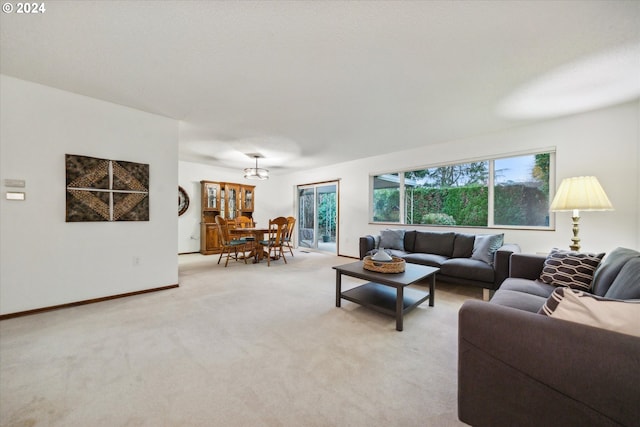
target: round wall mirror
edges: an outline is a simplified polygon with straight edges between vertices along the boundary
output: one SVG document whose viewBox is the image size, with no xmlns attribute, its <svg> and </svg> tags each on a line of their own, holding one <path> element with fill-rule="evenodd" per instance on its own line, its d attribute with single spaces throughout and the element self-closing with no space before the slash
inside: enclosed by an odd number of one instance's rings
<svg viewBox="0 0 640 427">
<path fill-rule="evenodd" d="M 178 215 L 180 216 L 184 214 L 187 210 L 189 206 L 189 197 L 187 193 L 183 188 L 179 186 L 178 189 Z"/>
</svg>

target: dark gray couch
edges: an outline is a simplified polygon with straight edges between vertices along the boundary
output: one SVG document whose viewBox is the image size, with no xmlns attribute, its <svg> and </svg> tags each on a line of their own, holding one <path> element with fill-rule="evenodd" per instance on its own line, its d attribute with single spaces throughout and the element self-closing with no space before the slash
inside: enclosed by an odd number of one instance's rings
<svg viewBox="0 0 640 427">
<path fill-rule="evenodd" d="M 538 280 L 545 261 L 544 255 L 512 254 L 511 259 L 510 277 L 505 280 L 490 302 L 471 300 L 465 302 L 459 312 L 458 414 L 461 421 L 474 426 L 563 426 L 640 426 L 640 337 L 537 314 L 555 287 Z M 640 253 L 631 249 L 617 248 L 606 256 L 595 272 L 592 284 L 593 294 L 614 299 L 640 299 Z M 640 305 L 637 318 L 640 325 Z"/>
<path fill-rule="evenodd" d="M 384 232 L 393 231 L 403 233 L 402 239 L 394 244 L 384 245 L 384 249 L 392 255 L 404 258 L 407 262 L 441 268 L 436 277 L 438 281 L 450 282 L 458 284 L 478 286 L 487 290 L 496 290 L 508 275 L 509 257 L 513 252 L 520 252 L 519 246 L 515 244 L 502 244 L 502 235 L 483 235 L 476 240 L 476 235 L 451 232 L 441 232 L 406 230 L 383 230 L 380 236 L 368 235 L 360 238 L 360 259 L 367 255 L 373 254 L 379 249 L 380 243 L 384 241 Z M 493 242 L 499 242 L 494 248 L 486 247 L 482 248 L 478 243 L 482 240 L 495 236 L 501 237 Z M 486 240 L 486 244 L 490 246 L 492 242 Z"/>
</svg>

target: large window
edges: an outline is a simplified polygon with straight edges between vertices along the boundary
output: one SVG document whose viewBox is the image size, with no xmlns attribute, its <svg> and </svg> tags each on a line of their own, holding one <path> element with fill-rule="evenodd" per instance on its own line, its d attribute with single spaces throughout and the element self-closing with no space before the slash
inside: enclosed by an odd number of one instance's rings
<svg viewBox="0 0 640 427">
<path fill-rule="evenodd" d="M 373 220 L 377 222 L 400 222 L 400 173 L 382 175 L 373 177 Z"/>
<path fill-rule="evenodd" d="M 544 152 L 511 157 L 439 166 L 424 169 L 377 175 L 372 177 L 372 217 L 374 222 L 390 222 L 408 224 L 423 224 L 452 226 L 499 227 L 549 227 L 549 188 L 550 168 L 553 152 Z"/>
<path fill-rule="evenodd" d="M 506 226 L 549 226 L 549 172 L 551 153 L 536 154 L 494 160 L 494 202 L 493 217 L 495 225 Z"/>
</svg>

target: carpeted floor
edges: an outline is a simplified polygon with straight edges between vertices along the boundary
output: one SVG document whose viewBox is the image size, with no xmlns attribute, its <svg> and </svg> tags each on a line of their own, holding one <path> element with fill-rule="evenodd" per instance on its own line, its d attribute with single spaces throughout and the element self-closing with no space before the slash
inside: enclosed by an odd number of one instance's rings
<svg viewBox="0 0 640 427">
<path fill-rule="evenodd" d="M 317 253 L 298 252 L 285 266 L 281 261 L 256 265 L 231 262 L 227 268 L 216 264 L 218 256 L 180 255 L 180 288 L 2 321 L 0 325 L 0 426 L 427 426 L 460 426 L 456 413 L 457 312 L 464 299 L 481 297 L 481 289 L 438 284 L 434 308 L 425 303 L 404 317 L 404 331 L 396 332 L 394 319 L 344 300 L 341 308 L 335 308 L 335 271 L 330 267 L 355 260 Z M 363 282 L 345 277 L 343 289 Z"/>
</svg>

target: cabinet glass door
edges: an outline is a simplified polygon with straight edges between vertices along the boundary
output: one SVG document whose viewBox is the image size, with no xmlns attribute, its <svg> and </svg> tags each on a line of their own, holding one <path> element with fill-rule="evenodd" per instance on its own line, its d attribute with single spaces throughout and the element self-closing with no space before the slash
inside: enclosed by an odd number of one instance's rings
<svg viewBox="0 0 640 427">
<path fill-rule="evenodd" d="M 207 208 L 213 209 L 217 209 L 218 207 L 218 195 L 219 189 L 218 185 L 212 184 L 207 184 L 206 186 Z"/>
<path fill-rule="evenodd" d="M 238 186 L 227 186 L 227 202 L 228 204 L 227 209 L 228 217 L 226 218 L 232 219 L 236 218 L 237 214 L 238 206 Z"/>
<path fill-rule="evenodd" d="M 244 191 L 244 197 L 242 210 L 247 211 L 252 211 L 253 209 L 253 189 L 247 188 Z"/>
<path fill-rule="evenodd" d="M 226 192 L 224 187 L 221 187 L 220 192 L 220 209 L 219 207 L 221 217 L 225 218 L 226 216 L 225 211 L 226 213 Z"/>
</svg>

